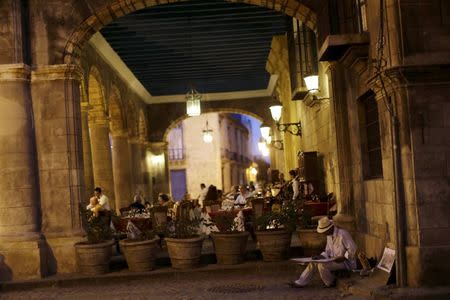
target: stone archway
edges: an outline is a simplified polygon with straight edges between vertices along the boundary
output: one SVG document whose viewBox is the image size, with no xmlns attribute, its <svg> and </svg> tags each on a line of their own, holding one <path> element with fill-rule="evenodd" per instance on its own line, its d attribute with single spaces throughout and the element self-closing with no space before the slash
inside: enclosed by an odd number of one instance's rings
<svg viewBox="0 0 450 300">
<path fill-rule="evenodd" d="M 180 2 L 185 0 L 176 0 L 172 1 L 164 0 L 159 1 L 149 0 L 116 0 L 111 3 L 102 5 L 101 3 L 97 4 L 99 8 L 95 10 L 93 14 L 88 17 L 80 24 L 75 28 L 66 44 L 64 49 L 63 62 L 67 64 L 78 64 L 81 52 L 85 43 L 90 39 L 93 34 L 97 32 L 103 27 L 116 19 L 139 10 L 158 5 Z M 299 20 L 315 31 L 317 18 L 316 14 L 307 6 L 300 1 L 292 0 L 280 0 L 268 1 L 246 0 L 239 1 L 233 0 L 224 0 L 228 2 L 238 2 L 263 7 L 280 12 Z"/>
</svg>

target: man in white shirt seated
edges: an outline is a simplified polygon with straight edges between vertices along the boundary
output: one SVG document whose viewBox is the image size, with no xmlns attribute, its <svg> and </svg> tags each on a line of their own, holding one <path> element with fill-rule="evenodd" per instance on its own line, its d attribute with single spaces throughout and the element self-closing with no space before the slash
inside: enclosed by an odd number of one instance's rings
<svg viewBox="0 0 450 300">
<path fill-rule="evenodd" d="M 327 259 L 334 258 L 333 261 L 324 263 L 316 262 L 311 262 L 297 280 L 289 283 L 290 286 L 300 288 L 309 284 L 315 272 L 318 271 L 320 276 L 326 287 L 334 287 L 336 284 L 336 278 L 330 271 L 343 270 L 351 270 L 356 268 L 356 255 L 357 247 L 348 231 L 333 224 L 333 222 L 326 217 L 320 219 L 318 223 L 317 232 L 327 235 L 327 242 L 325 250 L 318 256 L 313 257 L 313 259 Z"/>
<path fill-rule="evenodd" d="M 246 187 L 247 186 L 241 185 L 239 188 L 239 194 L 235 200 L 235 205 L 245 205 L 247 201 L 246 199 L 247 199 L 249 195 L 247 190 Z"/>
<path fill-rule="evenodd" d="M 94 191 L 94 195 L 99 199 L 99 204 L 102 206 L 103 210 L 110 211 L 111 207 L 110 209 L 109 198 L 105 195 L 103 194 L 101 189 L 100 187 L 96 187 Z"/>
<path fill-rule="evenodd" d="M 199 207 L 203 207 L 203 205 L 206 195 L 208 191 L 208 189 L 204 183 L 201 183 L 200 186 L 201 190 L 199 196 L 197 197 L 198 201 L 198 204 L 201 206 Z"/>
</svg>

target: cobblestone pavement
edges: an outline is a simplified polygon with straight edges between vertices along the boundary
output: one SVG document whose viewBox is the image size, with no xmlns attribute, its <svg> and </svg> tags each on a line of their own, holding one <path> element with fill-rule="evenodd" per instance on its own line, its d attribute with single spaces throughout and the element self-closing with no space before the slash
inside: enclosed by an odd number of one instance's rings
<svg viewBox="0 0 450 300">
<path fill-rule="evenodd" d="M 286 283 L 297 276 L 290 270 L 285 270 L 256 267 L 231 270 L 202 271 L 178 273 L 180 272 L 167 273 L 162 276 L 143 276 L 139 278 L 124 278 L 122 282 L 95 284 L 95 278 L 89 283 L 75 283 L 68 287 L 57 287 L 41 288 L 25 291 L 6 292 L 0 295 L 0 299 L 103 299 L 107 300 L 116 299 L 234 299 L 312 299 L 316 300 L 337 299 L 343 298 L 339 290 L 335 288 L 323 288 L 318 278 L 313 283 L 311 287 L 300 289 L 289 288 Z"/>
</svg>

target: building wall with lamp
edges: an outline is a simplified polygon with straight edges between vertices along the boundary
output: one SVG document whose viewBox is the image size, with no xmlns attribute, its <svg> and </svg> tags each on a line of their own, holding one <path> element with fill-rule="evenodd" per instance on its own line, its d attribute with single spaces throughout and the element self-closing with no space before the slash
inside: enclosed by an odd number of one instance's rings
<svg viewBox="0 0 450 300">
<path fill-rule="evenodd" d="M 204 183 L 208 186 L 212 184 L 225 191 L 229 191 L 233 185 L 245 184 L 248 180 L 248 168 L 251 162 L 251 140 L 248 128 L 240 120 L 232 117 L 232 114 L 218 113 L 206 113 L 196 117 L 191 117 L 182 121 L 182 125 L 172 129 L 168 136 L 169 150 L 169 157 L 172 150 L 182 145 L 182 157 L 173 157 L 169 161 L 169 166 L 170 170 L 186 170 L 186 188 L 191 197 L 196 198 L 200 192 L 200 184 Z M 208 120 L 208 126 L 212 131 L 213 139 L 211 143 L 205 143 L 202 133 L 206 126 Z M 180 142 L 181 135 L 183 142 Z"/>
</svg>

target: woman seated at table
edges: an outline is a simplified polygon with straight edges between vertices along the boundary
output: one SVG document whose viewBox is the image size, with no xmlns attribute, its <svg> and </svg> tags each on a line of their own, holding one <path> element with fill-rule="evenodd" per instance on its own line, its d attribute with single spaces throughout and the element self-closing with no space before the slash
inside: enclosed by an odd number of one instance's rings
<svg viewBox="0 0 450 300">
<path fill-rule="evenodd" d="M 158 197 L 158 204 L 162 206 L 167 206 L 169 208 L 173 208 L 174 204 L 174 203 L 169 197 L 167 194 L 161 193 Z"/>
</svg>

